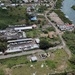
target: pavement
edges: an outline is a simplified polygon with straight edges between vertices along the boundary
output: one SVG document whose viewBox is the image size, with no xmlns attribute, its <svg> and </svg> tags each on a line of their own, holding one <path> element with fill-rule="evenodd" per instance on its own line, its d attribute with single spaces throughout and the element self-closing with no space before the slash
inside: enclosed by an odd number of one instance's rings
<svg viewBox="0 0 75 75">
<path fill-rule="evenodd" d="M 20 53 L 14 54 L 2 55 L 0 55 L 0 59 L 4 59 L 13 57 L 25 55 L 33 54 L 39 52 L 43 52 L 43 50 L 37 49 L 38 50 L 26 51 L 27 52 L 24 51 Z"/>
</svg>

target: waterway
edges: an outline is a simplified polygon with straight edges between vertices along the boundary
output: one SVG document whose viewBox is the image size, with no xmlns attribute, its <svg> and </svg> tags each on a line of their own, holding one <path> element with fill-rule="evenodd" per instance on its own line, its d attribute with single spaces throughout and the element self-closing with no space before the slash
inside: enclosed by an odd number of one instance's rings
<svg viewBox="0 0 75 75">
<path fill-rule="evenodd" d="M 61 11 L 65 14 L 65 16 L 71 20 L 74 25 L 75 23 L 75 10 L 74 10 L 71 8 L 74 4 L 75 6 L 75 0 L 64 0 L 62 3 Z"/>
</svg>

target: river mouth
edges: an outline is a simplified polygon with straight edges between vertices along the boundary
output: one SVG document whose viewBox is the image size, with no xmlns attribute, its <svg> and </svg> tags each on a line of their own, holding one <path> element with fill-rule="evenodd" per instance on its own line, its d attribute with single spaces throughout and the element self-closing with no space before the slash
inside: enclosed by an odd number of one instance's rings
<svg viewBox="0 0 75 75">
<path fill-rule="evenodd" d="M 65 17 L 72 21 L 73 24 L 75 24 L 75 9 L 74 11 L 71 7 L 74 5 L 75 5 L 75 0 L 64 0 L 62 3 L 61 11 L 65 14 Z"/>
</svg>

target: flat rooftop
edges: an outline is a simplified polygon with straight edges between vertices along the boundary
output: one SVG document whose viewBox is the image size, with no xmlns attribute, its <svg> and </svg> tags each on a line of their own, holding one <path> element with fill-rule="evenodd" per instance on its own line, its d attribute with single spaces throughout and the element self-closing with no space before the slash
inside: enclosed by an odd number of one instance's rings
<svg viewBox="0 0 75 75">
<path fill-rule="evenodd" d="M 17 42 L 26 41 L 30 41 L 34 39 L 31 38 L 25 38 L 27 39 L 23 39 L 13 40 L 7 42 L 9 43 Z"/>
</svg>

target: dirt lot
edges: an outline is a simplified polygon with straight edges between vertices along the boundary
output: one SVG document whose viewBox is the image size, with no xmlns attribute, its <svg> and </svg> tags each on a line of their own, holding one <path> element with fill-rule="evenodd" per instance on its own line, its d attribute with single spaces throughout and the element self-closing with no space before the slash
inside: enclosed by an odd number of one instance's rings
<svg viewBox="0 0 75 75">
<path fill-rule="evenodd" d="M 53 21 L 57 23 L 57 25 L 64 25 L 64 23 L 55 12 L 52 12 L 50 15 L 50 17 Z"/>
</svg>

